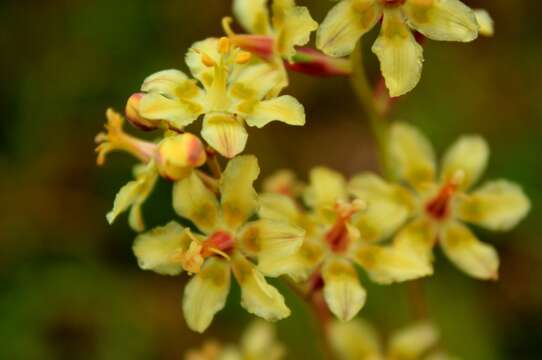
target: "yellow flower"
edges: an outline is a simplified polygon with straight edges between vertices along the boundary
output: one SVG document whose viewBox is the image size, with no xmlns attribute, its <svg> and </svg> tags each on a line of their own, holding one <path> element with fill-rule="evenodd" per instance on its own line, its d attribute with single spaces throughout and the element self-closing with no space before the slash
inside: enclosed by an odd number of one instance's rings
<svg viewBox="0 0 542 360">
<path fill-rule="evenodd" d="M 368 323 L 359 319 L 346 323 L 342 323 L 336 322 L 332 324 L 330 332 L 330 337 L 332 345 L 340 360 L 434 360 L 438 359 L 443 360 L 450 360 L 454 358 L 437 349 L 439 338 L 439 334 L 437 330 L 431 323 L 425 322 L 416 323 L 395 332 L 391 337 L 385 349 L 379 336 L 373 327 Z"/>
<path fill-rule="evenodd" d="M 141 268 L 168 275 L 177 275 L 184 270 L 196 274 L 188 283 L 184 291 L 183 304 L 184 317 L 189 327 L 201 333 L 209 326 L 216 312 L 223 308 L 229 291 L 232 271 L 241 288 L 241 305 L 250 312 L 268 320 L 277 320 L 289 316 L 290 312 L 281 294 L 272 286 L 267 283 L 264 277 L 250 259 L 273 258 L 289 256 L 300 248 L 305 232 L 300 228 L 280 221 L 268 219 L 248 220 L 257 212 L 259 205 L 258 197 L 252 185 L 260 172 L 255 156 L 239 156 L 229 162 L 219 183 L 219 197 L 207 187 L 195 173 L 175 184 L 173 194 L 174 209 L 180 216 L 189 220 L 199 229 L 200 233 L 194 233 L 174 222 L 140 236 L 135 240 L 133 249 Z"/>
<path fill-rule="evenodd" d="M 279 360 L 285 358 L 285 347 L 275 339 L 276 335 L 275 330 L 272 325 L 263 321 L 253 321 L 244 332 L 240 340 L 239 344 L 224 346 L 214 341 L 207 341 L 201 349 L 188 351 L 184 360 Z"/>
<path fill-rule="evenodd" d="M 137 105 L 137 114 L 146 119 L 167 121 L 175 128 L 182 129 L 204 115 L 202 131 L 201 133 L 206 142 L 225 157 L 231 158 L 244 150 L 248 136 L 244 124 L 260 128 L 272 121 L 277 120 L 292 125 L 305 125 L 305 115 L 303 107 L 293 96 L 285 95 L 277 97 L 270 93 L 281 80 L 281 73 L 273 64 L 251 62 L 250 54 L 233 46 L 227 38 L 210 38 L 194 44 L 186 56 L 186 62 L 195 78 L 201 83 L 202 87 L 198 86 L 197 82 L 178 70 L 167 70 L 156 73 L 145 79 L 141 89 L 145 93 Z"/>
<path fill-rule="evenodd" d="M 309 210 L 305 211 L 293 198 L 279 193 L 269 193 L 261 195 L 261 203 L 260 216 L 271 219 L 286 221 L 302 227 L 306 230 L 306 237 L 299 251 L 289 256 L 275 259 L 261 258 L 258 265 L 262 272 L 270 276 L 276 276 L 279 269 L 292 277 L 295 281 L 303 281 L 312 275 L 311 279 L 313 290 L 317 290 L 322 281 L 324 298 L 330 310 L 341 320 L 350 320 L 356 315 L 365 303 L 366 293 L 360 283 L 353 263 L 360 263 L 360 252 L 366 255 L 371 253 L 377 265 L 366 268 L 369 272 L 376 271 L 395 273 L 401 273 L 403 277 L 394 279 L 400 281 L 418 277 L 430 271 L 429 267 L 417 258 L 408 253 L 391 250 L 376 252 L 371 245 L 366 242 L 363 235 L 352 224 L 352 219 L 359 215 L 365 207 L 363 201 L 350 199 L 347 190 L 346 181 L 338 172 L 322 167 L 317 167 L 310 172 L 310 183 L 304 193 L 304 200 Z"/>
<path fill-rule="evenodd" d="M 307 7 L 296 5 L 294 0 L 273 0 L 272 8 L 273 16 L 269 16 L 267 0 L 234 0 L 233 5 L 233 10 L 235 15 L 241 24 L 249 33 L 267 36 L 271 37 L 273 45 L 272 52 L 282 58 L 289 60 L 295 55 L 296 51 L 295 47 L 304 45 L 310 41 L 310 34 L 318 28 L 318 24 L 311 16 Z M 252 38 L 241 35 L 236 37 L 234 34 L 232 41 L 245 44 Z"/>
<path fill-rule="evenodd" d="M 379 59 L 382 73 L 391 96 L 400 96 L 412 90 L 420 80 L 423 60 L 423 49 L 416 41 L 410 29 L 417 31 L 432 40 L 470 42 L 478 36 L 479 26 L 474 11 L 458 0 L 342 0 L 330 11 L 318 30 L 317 37 L 317 47 L 328 55 L 340 57 L 351 53 L 360 37 L 371 29 L 383 18 L 380 34 L 372 48 Z"/>
<path fill-rule="evenodd" d="M 463 222 L 471 223 L 495 231 L 511 230 L 530 210 L 529 200 L 518 185 L 506 180 L 489 181 L 471 192 L 471 187 L 478 181 L 486 167 L 489 155 L 488 145 L 483 138 L 475 135 L 463 136 L 451 146 L 443 157 L 441 171 L 438 179 L 434 152 L 429 141 L 414 128 L 399 122 L 391 127 L 389 154 L 395 170 L 395 176 L 401 183 L 389 183 L 373 174 L 362 174 L 355 177 L 350 184 L 350 191 L 355 195 L 367 200 L 369 204 L 368 210 L 357 222 L 361 232 L 368 228 L 373 229 L 374 241 L 382 240 L 403 226 L 393 237 L 392 244 L 384 249 L 394 249 L 418 256 L 430 266 L 432 259 L 432 247 L 438 240 L 444 252 L 453 263 L 469 275 L 481 279 L 496 279 L 498 275 L 498 254 L 492 246 L 480 242 Z M 362 263 L 370 263 L 372 259 L 362 259 Z M 388 209 L 382 212 L 380 208 Z"/>
</svg>

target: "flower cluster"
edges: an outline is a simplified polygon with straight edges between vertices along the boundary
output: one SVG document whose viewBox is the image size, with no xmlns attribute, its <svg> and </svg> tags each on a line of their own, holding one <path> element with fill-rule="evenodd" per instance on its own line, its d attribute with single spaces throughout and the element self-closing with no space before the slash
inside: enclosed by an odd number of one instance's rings
<svg viewBox="0 0 542 360">
<path fill-rule="evenodd" d="M 248 137 L 245 125 L 260 128 L 275 120 L 298 127 L 305 124 L 305 109 L 295 97 L 281 94 L 288 84 L 287 69 L 320 75 L 349 75 L 349 61 L 335 58 L 350 54 L 361 36 L 382 20 L 381 32 L 373 47 L 391 96 L 401 95 L 411 90 L 420 79 L 423 52 L 412 31 L 436 40 L 471 42 L 480 34 L 492 35 L 493 22 L 485 10 L 472 10 L 457 0 L 341 0 L 329 13 L 319 28 L 306 7 L 297 6 L 293 0 L 274 0 L 270 10 L 266 0 L 234 0 L 233 12 L 248 34 L 235 34 L 230 17 L 222 19 L 226 36 L 207 38 L 192 45 L 185 58 L 191 76 L 174 69 L 160 71 L 145 78 L 140 90 L 128 98 L 124 116 L 109 108 L 105 130 L 96 137 L 98 162 L 101 166 L 110 152 L 123 150 L 137 159 L 133 179 L 119 190 L 107 219 L 110 224 L 122 213 L 129 210 L 129 224 L 138 234 L 132 247 L 140 268 L 169 276 L 184 274 L 191 277 L 183 291 L 182 309 L 188 328 L 201 333 L 209 327 L 216 313 L 225 306 L 233 276 L 241 290 L 241 304 L 247 311 L 271 322 L 291 315 L 283 295 L 267 279 L 281 277 L 306 298 L 320 299 L 324 308 L 342 321 L 351 321 L 365 305 L 367 294 L 357 275 L 361 269 L 377 284 L 404 282 L 433 274 L 433 247 L 438 242 L 449 259 L 463 271 L 478 279 L 497 279 L 499 259 L 495 248 L 480 241 L 465 222 L 496 231 L 510 230 L 527 215 L 531 203 L 518 185 L 506 180 L 491 181 L 471 190 L 481 177 L 489 158 L 488 144 L 478 135 L 461 136 L 445 154 L 438 170 L 431 144 L 416 128 L 400 122 L 386 127 L 386 147 L 381 149 L 393 172 L 385 177 L 365 172 L 348 179 L 328 167 L 313 167 L 306 184 L 286 169 L 265 180 L 261 193 L 253 188 L 261 170 L 256 156 L 243 154 Z M 393 338 L 389 350 L 384 351 L 364 324 L 333 324 L 331 334 L 338 351 L 346 359 L 419 359 L 435 343 L 437 336 L 431 327 L 423 324 Z M 266 325 L 257 325 L 240 348 L 227 350 L 212 344 L 190 354 L 189 359 L 281 358 L 283 349 L 275 345 Z M 173 183 L 172 204 L 178 219 L 146 231 L 142 207 L 161 177 Z M 125 132 L 125 119 L 138 130 L 159 133 L 155 141 L 145 140 Z M 311 32 L 317 31 L 316 45 L 324 52 L 302 47 L 309 42 Z M 199 118 L 203 120 L 200 136 L 188 131 Z"/>
</svg>

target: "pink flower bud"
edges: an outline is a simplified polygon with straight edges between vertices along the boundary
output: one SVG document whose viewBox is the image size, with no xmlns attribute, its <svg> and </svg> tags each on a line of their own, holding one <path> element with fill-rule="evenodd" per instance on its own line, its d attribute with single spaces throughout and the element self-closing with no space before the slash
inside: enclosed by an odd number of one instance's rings
<svg viewBox="0 0 542 360">
<path fill-rule="evenodd" d="M 315 76 L 349 76 L 351 73 L 351 66 L 349 60 L 330 57 L 311 48 L 298 48 L 296 53 L 293 57 L 291 62 L 284 62 L 287 68 L 292 71 L 299 72 Z"/>
</svg>

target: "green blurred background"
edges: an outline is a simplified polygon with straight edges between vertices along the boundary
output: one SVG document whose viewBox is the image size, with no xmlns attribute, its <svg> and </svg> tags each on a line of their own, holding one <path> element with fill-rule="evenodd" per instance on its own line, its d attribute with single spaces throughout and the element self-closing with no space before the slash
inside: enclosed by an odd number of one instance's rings
<svg viewBox="0 0 542 360">
<path fill-rule="evenodd" d="M 179 359 L 187 348 L 200 345 L 205 338 L 187 330 L 182 318 L 180 303 L 185 277 L 163 277 L 139 270 L 130 248 L 134 236 L 123 217 L 111 227 L 104 220 L 118 189 L 131 178 L 132 158 L 114 153 L 103 168 L 96 168 L 93 137 L 103 127 L 105 110 L 109 105 L 122 110 L 126 99 L 149 73 L 172 67 L 184 68 L 183 55 L 192 42 L 221 33 L 220 18 L 230 14 L 230 0 L 10 0 L 0 4 L 0 200 L 0 359 Z M 440 152 L 460 134 L 477 132 L 487 137 L 493 150 L 487 177 L 505 177 L 521 183 L 534 204 L 529 217 L 512 232 L 498 235 L 482 232 L 480 236 L 498 247 L 502 261 L 500 282 L 487 284 L 466 277 L 437 254 L 436 275 L 423 282 L 431 313 L 441 326 L 445 348 L 465 359 L 542 359 L 542 247 L 541 234 L 542 102 L 540 19 L 541 3 L 530 0 L 470 1 L 468 5 L 487 8 L 496 20 L 497 35 L 467 44 L 426 43 L 423 79 L 417 88 L 399 101 L 393 111 L 394 118 L 410 121 L 428 133 Z M 325 164 L 349 174 L 376 167 L 374 145 L 363 113 L 353 97 L 347 79 L 321 79 L 292 74 L 292 85 L 287 91 L 304 103 L 309 120 L 303 129 L 274 124 L 250 134 L 247 152 L 257 154 L 265 176 L 282 167 L 294 168 L 302 177 L 312 165 Z M 386 334 L 412 320 L 404 285 L 373 286 L 364 278 L 370 296 L 362 314 Z M 291 359 L 319 357 L 312 319 L 297 299 L 286 296 L 294 315 L 278 324 L 279 336 L 288 346 Z M 205 337 L 234 341 L 251 317 L 240 308 L 238 289 L 234 289 L 226 309 L 219 314 Z M 163 224 L 174 216 L 170 203 L 170 184 L 162 181 L 143 210 L 149 225 Z M 315 19 L 321 21 L 333 2 L 326 0 L 297 1 L 309 6 Z M 377 77 L 375 56 L 367 54 L 368 69 Z M 365 40 L 372 41 L 377 34 L 373 31 Z"/>
</svg>

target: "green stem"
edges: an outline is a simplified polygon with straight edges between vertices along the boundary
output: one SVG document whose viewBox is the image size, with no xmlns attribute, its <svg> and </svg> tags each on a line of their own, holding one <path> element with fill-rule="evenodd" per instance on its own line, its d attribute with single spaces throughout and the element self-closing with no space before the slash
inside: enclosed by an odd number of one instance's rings
<svg viewBox="0 0 542 360">
<path fill-rule="evenodd" d="M 389 166 L 388 146 L 389 130 L 389 125 L 388 121 L 382 112 L 378 108 L 375 102 L 374 92 L 368 80 L 363 63 L 362 48 L 362 43 L 360 39 L 357 45 L 351 56 L 352 70 L 351 82 L 355 93 L 367 114 L 373 134 L 377 143 L 378 151 L 379 164 L 384 175 L 389 178 L 391 174 L 391 170 Z"/>
</svg>

